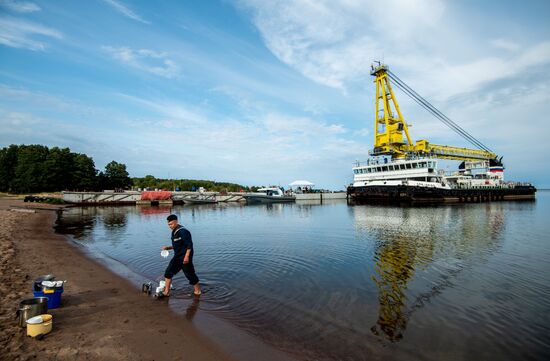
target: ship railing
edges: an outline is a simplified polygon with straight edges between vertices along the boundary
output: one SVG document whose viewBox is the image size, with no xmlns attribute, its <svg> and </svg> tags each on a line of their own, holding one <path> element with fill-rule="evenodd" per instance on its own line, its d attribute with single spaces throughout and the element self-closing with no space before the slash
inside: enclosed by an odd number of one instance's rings
<svg viewBox="0 0 550 361">
<path fill-rule="evenodd" d="M 449 183 L 449 186 L 453 189 L 512 189 L 518 186 L 532 186 L 532 183 L 520 182 L 506 182 L 500 184 L 494 185 L 488 184 L 474 185 L 466 183 Z"/>
</svg>

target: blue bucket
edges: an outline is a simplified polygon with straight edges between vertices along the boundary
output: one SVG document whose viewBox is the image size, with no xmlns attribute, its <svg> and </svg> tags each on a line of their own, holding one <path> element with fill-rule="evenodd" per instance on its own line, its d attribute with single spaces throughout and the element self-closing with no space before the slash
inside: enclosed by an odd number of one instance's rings
<svg viewBox="0 0 550 361">
<path fill-rule="evenodd" d="M 58 308 L 61 304 L 61 295 L 63 292 L 63 288 L 59 288 L 61 289 L 57 289 L 50 293 L 46 293 L 42 291 L 33 291 L 35 297 L 47 297 L 48 299 L 48 309 L 53 309 Z"/>
</svg>

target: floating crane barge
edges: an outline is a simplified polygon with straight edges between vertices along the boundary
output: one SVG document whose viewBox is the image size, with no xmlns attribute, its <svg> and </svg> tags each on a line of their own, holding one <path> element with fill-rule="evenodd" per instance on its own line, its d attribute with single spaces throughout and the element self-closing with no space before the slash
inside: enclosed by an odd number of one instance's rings
<svg viewBox="0 0 550 361">
<path fill-rule="evenodd" d="M 356 163 L 353 169 L 354 181 L 347 190 L 349 200 L 356 203 L 375 202 L 420 202 L 429 203 L 458 202 L 473 202 L 534 199 L 536 188 L 528 183 L 505 182 L 502 158 L 434 107 L 389 70 L 387 66 L 379 63 L 372 67 L 371 75 L 375 77 L 376 90 L 375 131 L 374 147 L 369 153 L 370 157 L 366 163 Z M 405 93 L 421 106 L 472 144 L 476 148 L 467 148 L 433 144 L 424 139 L 413 143 L 390 84 L 390 79 Z M 457 172 L 449 174 L 437 169 L 437 159 L 442 159 L 462 161 Z"/>
</svg>

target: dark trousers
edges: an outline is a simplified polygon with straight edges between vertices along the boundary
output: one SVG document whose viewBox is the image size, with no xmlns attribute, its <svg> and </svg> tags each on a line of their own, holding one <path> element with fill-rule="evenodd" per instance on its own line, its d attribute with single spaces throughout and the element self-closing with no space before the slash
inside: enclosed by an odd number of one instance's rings
<svg viewBox="0 0 550 361">
<path fill-rule="evenodd" d="M 198 283 L 199 279 L 196 274 L 193 264 L 191 259 L 188 264 L 184 264 L 182 259 L 173 259 L 169 263 L 164 274 L 165 278 L 172 279 L 174 275 L 176 275 L 181 269 L 188 280 L 190 285 L 194 285 Z"/>
</svg>

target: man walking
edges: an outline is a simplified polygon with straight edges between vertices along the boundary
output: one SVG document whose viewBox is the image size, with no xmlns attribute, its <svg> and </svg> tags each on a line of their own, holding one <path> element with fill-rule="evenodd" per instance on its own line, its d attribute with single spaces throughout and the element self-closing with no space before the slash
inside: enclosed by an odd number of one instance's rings
<svg viewBox="0 0 550 361">
<path fill-rule="evenodd" d="M 163 294 L 165 297 L 169 296 L 172 277 L 182 269 L 190 284 L 194 286 L 194 292 L 195 296 L 199 296 L 201 294 L 201 290 L 198 277 L 195 272 L 193 264 L 193 246 L 191 234 L 187 229 L 178 223 L 178 219 L 176 215 L 172 214 L 167 217 L 168 226 L 172 231 L 171 238 L 172 242 L 172 246 L 163 246 L 161 250 L 174 250 L 174 255 L 165 271 L 165 288 Z"/>
</svg>

